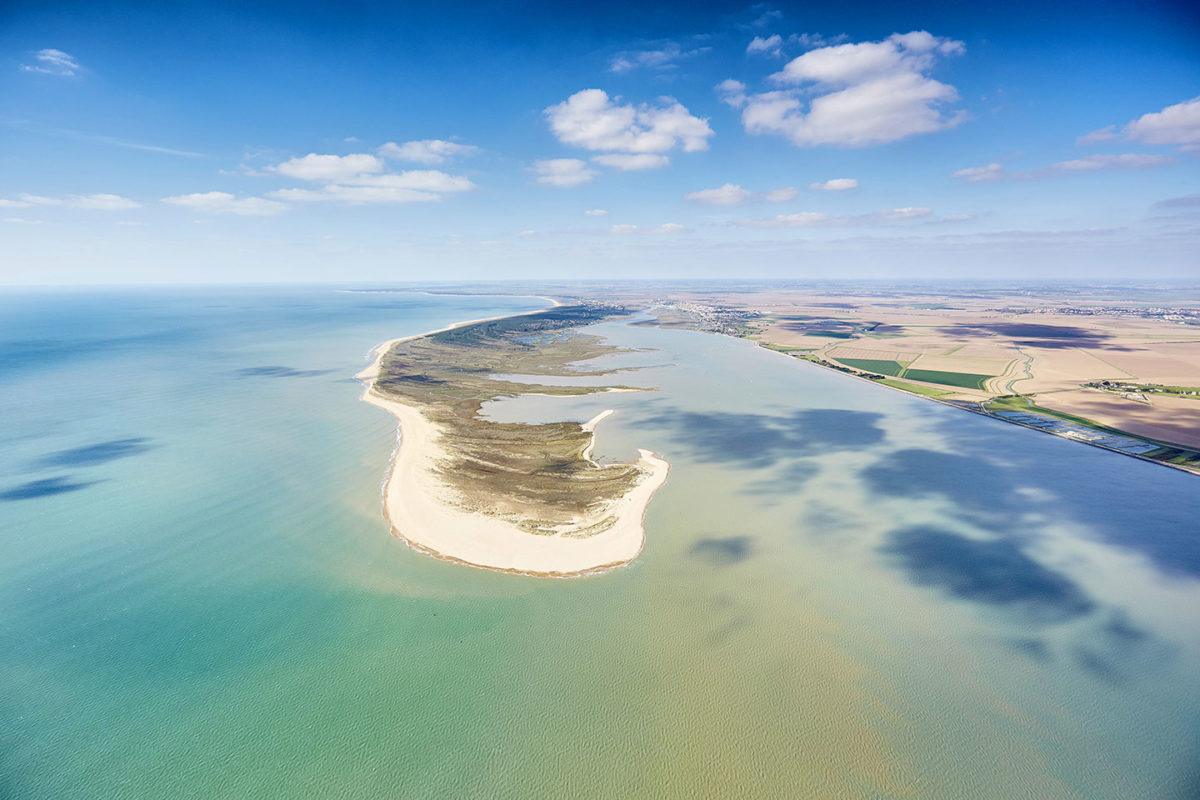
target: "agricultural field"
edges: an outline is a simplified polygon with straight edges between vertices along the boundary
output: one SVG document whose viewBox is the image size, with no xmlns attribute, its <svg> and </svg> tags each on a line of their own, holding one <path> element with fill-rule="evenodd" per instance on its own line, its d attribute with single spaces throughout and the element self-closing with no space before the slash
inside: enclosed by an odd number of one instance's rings
<svg viewBox="0 0 1200 800">
<path fill-rule="evenodd" d="M 951 290 L 944 294 L 891 291 L 885 286 L 830 287 L 679 291 L 653 301 L 670 305 L 669 324 L 716 331 L 753 339 L 761 345 L 839 369 L 875 377 L 878 382 L 944 400 L 977 404 L 1004 395 L 1021 395 L 1057 412 L 1184 447 L 1200 447 L 1200 396 L 1187 394 L 1200 385 L 1200 303 L 1155 295 L 1155 302 L 1136 300 L 1136 290 L 1127 287 L 1087 294 L 1046 287 L 1042 292 L 1009 292 L 985 287 Z M 1120 392 L 1087 386 L 1102 381 L 1142 387 L 1142 400 L 1131 399 Z"/>
</svg>

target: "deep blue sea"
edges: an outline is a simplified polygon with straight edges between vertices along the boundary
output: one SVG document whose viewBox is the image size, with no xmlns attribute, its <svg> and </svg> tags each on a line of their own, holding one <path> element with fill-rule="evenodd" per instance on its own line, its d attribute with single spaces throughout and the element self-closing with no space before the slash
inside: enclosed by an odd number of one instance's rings
<svg viewBox="0 0 1200 800">
<path fill-rule="evenodd" d="M 736 339 L 608 322 L 594 330 L 630 350 L 621 381 L 657 391 L 577 398 L 526 397 L 488 404 L 485 413 L 506 420 L 581 419 L 615 408 L 598 433 L 597 456 L 627 459 L 646 446 L 671 461 L 671 478 L 649 507 L 645 552 L 632 566 L 583 580 L 548 580 L 485 572 L 430 559 L 391 537 L 380 510 L 380 488 L 396 438 L 393 419 L 363 402 L 355 375 L 376 343 L 466 320 L 542 308 L 541 298 L 269 288 L 32 291 L 0 293 L 0 798 L 431 797 L 1197 798 L 1200 786 L 1200 478 L 969 414 L 813 367 Z"/>
</svg>

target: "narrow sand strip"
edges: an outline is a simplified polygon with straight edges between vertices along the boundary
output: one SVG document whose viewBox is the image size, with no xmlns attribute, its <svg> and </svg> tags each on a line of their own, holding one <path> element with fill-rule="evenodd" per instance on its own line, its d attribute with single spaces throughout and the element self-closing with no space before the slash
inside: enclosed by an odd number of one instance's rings
<svg viewBox="0 0 1200 800">
<path fill-rule="evenodd" d="M 528 533 L 497 517 L 463 510 L 449 501 L 449 492 L 432 467 L 444 459 L 439 427 L 424 417 L 418 408 L 387 399 L 373 390 L 383 356 L 394 343 L 418 337 L 391 340 L 375 348 L 376 361 L 356 377 L 367 384 L 362 400 L 390 411 L 399 421 L 398 443 L 384 490 L 384 513 L 395 535 L 413 548 L 445 560 L 493 570 L 549 577 L 572 577 L 596 573 L 629 563 L 640 554 L 645 538 L 643 518 L 653 493 L 666 481 L 669 463 L 648 450 L 639 450 L 644 479 L 609 508 L 594 517 L 577 521 L 581 528 L 615 516 L 616 522 L 601 532 L 582 538 Z M 594 445 L 594 427 L 614 411 L 606 410 L 585 424 L 584 429 L 593 433 L 593 440 L 582 454 L 589 459 Z M 459 323 L 443 330 L 469 325 L 476 321 Z"/>
</svg>

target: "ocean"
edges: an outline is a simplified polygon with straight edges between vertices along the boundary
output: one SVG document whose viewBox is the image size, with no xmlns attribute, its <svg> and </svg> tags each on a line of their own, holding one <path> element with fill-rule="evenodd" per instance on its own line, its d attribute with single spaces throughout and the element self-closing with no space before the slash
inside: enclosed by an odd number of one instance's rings
<svg viewBox="0 0 1200 800">
<path fill-rule="evenodd" d="M 859 382 L 729 337 L 608 322 L 593 329 L 629 351 L 609 359 L 622 383 L 655 390 L 578 398 L 521 397 L 487 404 L 485 413 L 506 420 L 588 419 L 607 407 L 618 411 L 598 428 L 596 457 L 627 460 L 646 446 L 671 462 L 671 476 L 649 505 L 645 551 L 630 567 L 568 581 L 501 574 L 440 562 L 393 539 L 381 514 L 381 487 L 396 438 L 393 418 L 361 401 L 357 374 L 375 343 L 465 320 L 543 308 L 541 298 L 260 287 L 255 288 L 25 291 L 0 293 L 0 796 L 17 798 L 430 797 L 1196 798 L 1200 788 L 1200 478 Z"/>
</svg>

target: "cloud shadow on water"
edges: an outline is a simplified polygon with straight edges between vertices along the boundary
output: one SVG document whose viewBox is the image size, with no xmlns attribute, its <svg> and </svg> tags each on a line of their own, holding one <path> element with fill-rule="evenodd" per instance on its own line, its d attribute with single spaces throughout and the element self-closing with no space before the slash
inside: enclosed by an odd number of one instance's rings
<svg viewBox="0 0 1200 800">
<path fill-rule="evenodd" d="M 1011 480 L 1005 470 L 979 458 L 932 450 L 912 448 L 891 453 L 863 471 L 863 476 L 874 493 L 903 498 L 941 495 L 955 504 L 957 508 L 991 516 L 1004 515 L 1008 520 L 1017 503 Z"/>
<path fill-rule="evenodd" d="M 699 460 L 716 463 L 728 463 L 746 467 L 768 467 L 788 458 L 818 455 L 833 451 L 862 449 L 881 443 L 887 434 L 878 425 L 881 414 L 840 409 L 806 409 L 780 415 L 720 412 L 689 412 L 672 409 L 645 419 L 645 424 L 668 429 Z"/>
<path fill-rule="evenodd" d="M 57 476 L 51 478 L 34 480 L 0 492 L 0 502 L 10 502 L 47 497 L 78 491 L 93 485 L 98 481 L 74 481 L 65 476 Z"/>
<path fill-rule="evenodd" d="M 890 531 L 881 550 L 907 571 L 911 580 L 919 585 L 937 589 L 949 596 L 1019 613 L 1033 622 L 1048 623 L 1065 621 L 1089 613 L 1096 606 L 1076 584 L 1063 575 L 1044 566 L 1027 555 L 1013 541 L 973 539 L 933 527 L 917 526 Z"/>
<path fill-rule="evenodd" d="M 281 378 L 314 377 L 330 374 L 335 370 L 302 370 L 284 366 L 270 365 L 239 369 L 234 373 L 240 377 L 262 377 Z"/>
<path fill-rule="evenodd" d="M 132 437 L 107 441 L 81 447 L 63 450 L 52 453 L 38 460 L 37 467 L 80 467 L 100 465 L 112 461 L 141 454 L 151 449 L 148 437 Z"/>
<path fill-rule="evenodd" d="M 751 556 L 752 546 L 752 538 L 745 536 L 733 536 L 721 538 L 708 538 L 697 540 L 690 549 L 691 554 L 717 566 L 727 566 L 745 561 Z"/>
</svg>

